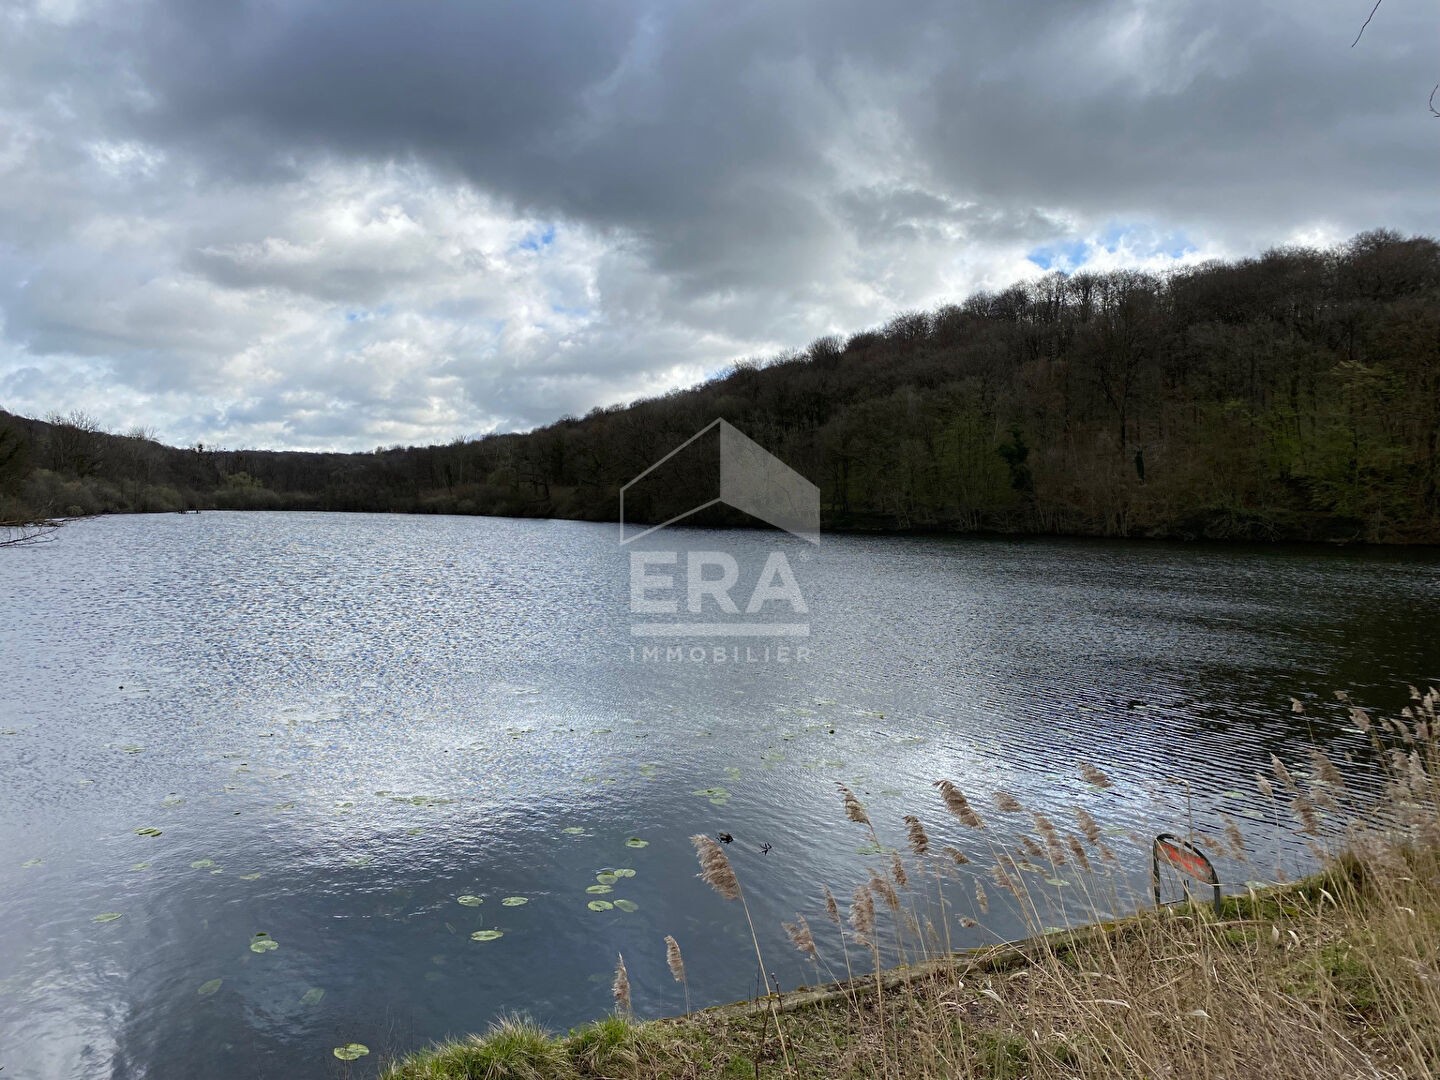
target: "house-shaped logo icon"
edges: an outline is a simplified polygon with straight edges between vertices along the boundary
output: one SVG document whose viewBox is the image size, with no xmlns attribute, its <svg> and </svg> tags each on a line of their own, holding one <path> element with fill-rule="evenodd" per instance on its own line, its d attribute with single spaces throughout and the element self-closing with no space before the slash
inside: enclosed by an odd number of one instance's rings
<svg viewBox="0 0 1440 1080">
<path fill-rule="evenodd" d="M 721 503 L 813 544 L 819 543 L 819 491 L 817 487 L 726 421 L 718 418 L 624 485 L 620 492 L 620 543 L 624 545 Z M 692 494 L 687 489 L 683 506 L 671 505 L 670 510 L 680 510 L 657 524 L 626 525 L 626 496 L 638 483 L 663 479 L 667 467 L 674 466 L 682 452 L 692 461 L 698 454 L 714 467 L 704 470 L 701 487 Z"/>
</svg>

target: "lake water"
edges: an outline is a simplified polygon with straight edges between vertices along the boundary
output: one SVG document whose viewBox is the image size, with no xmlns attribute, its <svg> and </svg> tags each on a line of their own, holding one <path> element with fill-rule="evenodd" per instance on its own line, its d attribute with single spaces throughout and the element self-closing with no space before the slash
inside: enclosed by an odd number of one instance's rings
<svg viewBox="0 0 1440 1080">
<path fill-rule="evenodd" d="M 1297 766 L 1312 735 L 1338 758 L 1362 748 L 1332 690 L 1395 711 L 1409 682 L 1440 681 L 1437 553 L 826 536 L 817 548 L 764 533 L 686 533 L 684 541 L 755 557 L 785 549 L 809 607 L 805 662 L 647 662 L 632 653 L 628 558 L 610 525 L 469 518 L 213 513 L 101 519 L 70 524 L 51 545 L 0 553 L 0 1057 L 5 1077 L 283 1077 L 372 1074 L 383 1060 L 520 1010 L 559 1029 L 608 1012 L 616 952 L 624 952 L 639 1016 L 679 1013 L 685 998 L 664 967 L 664 934 L 681 941 L 696 1006 L 749 996 L 756 972 L 742 913 L 696 880 L 690 833 L 728 831 L 771 970 L 787 988 L 818 977 L 785 940 L 778 923 L 805 911 L 830 958 L 839 957 L 820 905 L 822 883 L 844 898 L 867 874 L 866 833 L 845 820 L 834 785 L 844 781 L 867 803 L 883 843 L 903 847 L 906 812 L 974 856 L 955 901 L 967 915 L 968 872 L 984 875 L 988 851 L 1032 827 L 1025 815 L 997 813 L 989 793 L 999 787 L 1073 831 L 1075 805 L 1097 817 L 1125 872 L 1143 892 L 1149 854 L 1128 835 L 1215 828 L 1224 809 L 1247 829 L 1254 865 L 1217 860 L 1226 880 L 1266 879 L 1278 858 L 1298 869 L 1305 850 L 1278 833 L 1250 778 L 1274 751 Z M 930 782 L 952 778 L 990 821 L 983 836 L 947 817 Z M 991 886 L 993 909 L 978 928 L 950 927 L 957 948 L 1023 932 Z M 351 1066 L 335 1060 L 331 1048 L 358 1040 L 373 1052 Z M 1080 779 L 1080 762 L 1101 766 L 1115 783 L 1103 791 Z M 1069 894 L 1035 881 L 1058 922 Z M 602 894 L 586 890 L 611 869 L 634 870 Z M 1291 694 L 1311 702 L 1304 716 L 1290 713 Z"/>
</svg>

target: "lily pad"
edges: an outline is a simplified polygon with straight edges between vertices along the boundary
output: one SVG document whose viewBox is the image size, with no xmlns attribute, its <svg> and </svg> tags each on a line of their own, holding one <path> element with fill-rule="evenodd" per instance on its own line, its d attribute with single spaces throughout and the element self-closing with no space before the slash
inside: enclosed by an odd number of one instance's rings
<svg viewBox="0 0 1440 1080">
<path fill-rule="evenodd" d="M 627 847 L 639 849 L 649 846 L 649 841 L 633 836 L 624 841 Z"/>
<path fill-rule="evenodd" d="M 466 894 L 457 897 L 457 902 L 462 905 L 470 907 L 478 907 L 483 903 L 483 899 L 478 896 L 470 894 Z"/>
<path fill-rule="evenodd" d="M 219 990 L 222 984 L 223 980 L 219 978 L 215 978 L 203 983 L 197 990 L 198 996 L 210 996 Z"/>
<path fill-rule="evenodd" d="M 1070 884 L 1067 880 L 1057 877 L 1048 877 L 1044 879 L 1047 884 L 1057 887 L 1065 887 Z"/>
<path fill-rule="evenodd" d="M 636 876 L 636 870 L 628 868 L 618 868 L 609 872 L 616 878 L 632 878 Z"/>
<path fill-rule="evenodd" d="M 600 895 L 607 894 L 613 891 L 613 885 L 601 883 L 587 887 L 586 892 L 589 894 Z"/>
<path fill-rule="evenodd" d="M 136 829 L 135 833 L 142 836 L 157 837 L 162 835 L 162 831 L 154 827 L 142 827 Z"/>
<path fill-rule="evenodd" d="M 279 947 L 278 942 L 271 938 L 264 931 L 256 934 L 249 947 L 252 952 L 259 953 L 263 953 L 273 951 Z"/>
<path fill-rule="evenodd" d="M 472 940 L 479 942 L 483 942 L 495 940 L 503 937 L 503 932 L 498 930 L 491 929 L 476 931 L 470 935 Z"/>
<path fill-rule="evenodd" d="M 120 919 L 123 913 L 113 912 L 106 912 L 93 917 L 93 921 L 97 923 L 108 923 Z"/>
<path fill-rule="evenodd" d="M 638 905 L 633 901 L 626 899 L 621 899 L 614 902 L 614 906 L 620 910 L 629 913 L 633 913 L 638 909 Z"/>
<path fill-rule="evenodd" d="M 610 872 L 601 872 L 596 874 L 596 879 L 598 883 L 605 885 L 613 885 L 618 879 L 618 875 Z"/>
<path fill-rule="evenodd" d="M 146 862 L 139 862 L 129 867 L 133 871 L 143 871 L 150 868 L 150 863 Z"/>
<path fill-rule="evenodd" d="M 348 1061 L 356 1060 L 370 1053 L 369 1048 L 363 1044 L 357 1043 L 350 1043 L 343 1046 L 336 1046 L 332 1051 L 335 1057 L 341 1060 Z"/>
<path fill-rule="evenodd" d="M 28 860 L 20 865 L 23 867 L 28 868 L 38 866 L 43 864 L 43 859 L 36 857 Z"/>
<path fill-rule="evenodd" d="M 213 860 L 207 858 L 193 861 L 189 864 L 194 869 L 210 868 L 216 865 Z"/>
<path fill-rule="evenodd" d="M 239 875 L 239 880 L 248 881 L 259 880 L 263 875 L 262 873 L 256 872 L 242 875 Z"/>
<path fill-rule="evenodd" d="M 593 900 L 588 902 L 587 906 L 590 910 L 598 912 L 610 910 L 615 906 L 611 902 L 603 900 Z"/>
<path fill-rule="evenodd" d="M 562 829 L 562 833 L 566 835 L 584 835 L 585 829 L 579 826 L 572 826 Z"/>
<path fill-rule="evenodd" d="M 502 906 L 511 907 L 516 907 L 528 904 L 529 900 L 527 897 L 519 896 L 510 896 L 505 898 L 501 902 Z"/>
<path fill-rule="evenodd" d="M 314 987 L 307 990 L 300 1000 L 302 1005 L 311 1006 L 319 1004 L 324 997 L 326 992 L 323 988 Z"/>
</svg>

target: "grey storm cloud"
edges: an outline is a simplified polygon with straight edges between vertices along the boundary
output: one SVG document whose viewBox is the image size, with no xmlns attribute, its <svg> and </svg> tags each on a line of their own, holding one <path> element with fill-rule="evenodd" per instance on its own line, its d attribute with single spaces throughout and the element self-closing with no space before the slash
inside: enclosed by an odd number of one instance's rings
<svg viewBox="0 0 1440 1080">
<path fill-rule="evenodd" d="M 1370 5 L 1327 0 L 1258 6 L 1230 0 L 1077 0 L 1065 3 L 684 2 L 413 2 L 33 0 L 0 18 L 0 405 L 37 411 L 83 406 L 114 425 L 149 424 L 171 439 L 359 447 L 526 426 L 691 381 L 732 361 L 1041 272 L 1032 251 L 1059 247 L 1091 265 L 1145 264 L 1249 253 L 1278 242 L 1332 240 L 1373 225 L 1440 232 L 1433 187 L 1440 156 L 1425 98 L 1440 72 L 1429 41 L 1434 17 L 1414 4 L 1386 3 L 1356 49 L 1348 46 Z"/>
</svg>

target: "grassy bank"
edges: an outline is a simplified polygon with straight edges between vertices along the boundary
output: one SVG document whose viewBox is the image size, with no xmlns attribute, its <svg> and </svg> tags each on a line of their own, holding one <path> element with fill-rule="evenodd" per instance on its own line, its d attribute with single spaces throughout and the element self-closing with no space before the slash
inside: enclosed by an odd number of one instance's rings
<svg viewBox="0 0 1440 1080">
<path fill-rule="evenodd" d="M 642 1024 L 628 1018 L 628 972 L 616 969 L 617 1015 L 557 1037 L 521 1020 L 506 1020 L 487 1034 L 424 1052 L 390 1066 L 385 1080 L 767 1077 L 1253 1077 L 1428 1076 L 1440 1074 L 1440 767 L 1435 728 L 1436 695 L 1432 690 L 1397 719 L 1376 721 L 1353 709 L 1387 778 L 1382 803 L 1351 797 L 1333 766 L 1317 751 L 1304 778 L 1277 761 L 1255 780 L 1264 796 L 1292 812 L 1299 832 L 1308 832 L 1324 869 L 1299 883 L 1228 897 L 1218 918 L 1206 905 L 1179 905 L 1080 930 L 1043 934 L 1026 942 L 955 954 L 944 951 L 934 917 L 973 925 L 990 903 L 978 880 L 970 914 L 959 915 L 939 887 L 955 866 L 931 845 L 923 824 L 909 817 L 910 859 L 895 857 L 854 895 L 847 918 L 828 896 L 814 931 L 803 918 L 786 928 L 796 947 L 818 959 L 813 937 L 828 916 L 851 954 L 882 965 L 903 958 L 911 963 L 829 986 Z M 1012 852 L 992 847 L 991 882 L 1024 909 L 1030 899 L 1017 866 L 1023 854 L 1064 866 L 1104 911 L 1111 882 L 1098 829 L 1067 836 L 1042 814 L 1035 814 L 1037 836 Z M 744 891 L 719 846 L 696 837 L 704 881 L 744 906 Z M 941 785 L 949 812 L 983 835 L 981 816 L 958 790 Z M 847 817 L 868 830 L 868 811 L 842 788 Z M 1232 825 L 1219 843 L 1244 858 L 1246 838 Z M 683 978 L 683 959 L 671 949 L 672 974 Z M 876 931 L 888 919 L 894 933 Z"/>
</svg>

